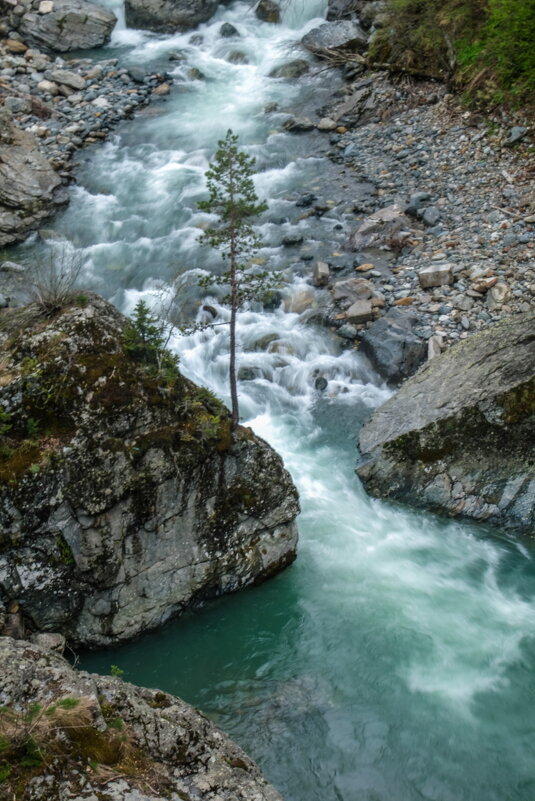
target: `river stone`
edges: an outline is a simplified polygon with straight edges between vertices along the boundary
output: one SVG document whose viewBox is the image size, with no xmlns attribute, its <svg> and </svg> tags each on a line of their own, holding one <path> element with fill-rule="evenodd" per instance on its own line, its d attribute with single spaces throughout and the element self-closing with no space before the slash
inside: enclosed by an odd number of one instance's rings
<svg viewBox="0 0 535 801">
<path fill-rule="evenodd" d="M 77 90 L 85 89 L 86 81 L 81 75 L 72 71 L 59 69 L 60 70 L 51 70 L 47 73 L 46 77 L 57 84 L 65 85 Z"/>
<path fill-rule="evenodd" d="M 229 411 L 213 396 L 179 375 L 174 380 L 156 379 L 122 349 L 127 319 L 101 298 L 84 292 L 84 304 L 68 306 L 50 318 L 36 307 L 3 310 L 0 343 L 4 356 L 0 370 L 0 402 L 18 431 L 31 415 L 39 429 L 30 451 L 4 450 L 0 456 L 0 600 L 17 600 L 34 631 L 57 631 L 77 645 L 104 646 L 126 640 L 211 597 L 262 581 L 291 562 L 296 554 L 298 495 L 277 453 L 248 429 L 239 428 L 232 436 Z M 28 357 L 35 363 L 35 379 L 29 384 L 20 376 Z"/>
<path fill-rule="evenodd" d="M 34 708 L 52 710 L 42 719 L 65 725 L 56 729 L 52 726 L 44 734 L 47 751 L 59 750 L 60 758 L 43 760 L 29 768 L 23 787 L 26 799 L 58 801 L 96 801 L 97 797 L 111 801 L 155 801 L 162 798 L 185 799 L 191 801 L 283 801 L 278 792 L 269 785 L 254 762 L 204 715 L 178 698 L 162 691 L 134 686 L 117 677 L 95 675 L 74 669 L 63 657 L 34 643 L 3 636 L 0 640 L 0 705 L 19 711 Z M 54 718 L 53 706 L 61 697 L 79 701 L 76 706 L 61 710 L 61 716 Z M 105 764 L 88 766 L 89 754 L 93 759 L 95 752 L 104 754 Z M 125 741 L 128 748 L 129 768 L 125 771 L 121 769 Z M 14 796 L 8 777 L 2 785 L 6 798 Z M 69 724 L 76 725 L 78 737 L 69 738 Z"/>
<path fill-rule="evenodd" d="M 362 0 L 328 0 L 327 19 L 328 21 L 332 21 L 347 18 L 351 19 L 360 12 L 363 4 Z"/>
<path fill-rule="evenodd" d="M 421 364 L 425 361 L 427 349 L 426 343 L 414 333 L 414 329 L 418 323 L 418 317 L 413 313 L 392 308 L 385 316 L 373 322 L 361 337 L 361 351 L 368 357 L 383 379 L 389 383 L 396 385 L 415 372 Z"/>
<path fill-rule="evenodd" d="M 33 45 L 60 52 L 82 49 L 90 49 L 100 47 L 109 41 L 113 29 L 117 21 L 115 14 L 109 10 L 84 0 L 54 0 L 53 10 L 49 13 L 43 14 L 28 12 L 23 16 L 19 30 L 24 39 Z"/>
<path fill-rule="evenodd" d="M 317 262 L 314 267 L 313 274 L 313 280 L 314 286 L 318 287 L 322 287 L 326 286 L 329 282 L 330 276 L 330 269 L 328 264 L 324 262 Z"/>
<path fill-rule="evenodd" d="M 219 4 L 218 0 L 126 0 L 125 4 L 126 22 L 129 27 L 148 29 L 157 32 L 173 32 L 190 30 L 207 21 L 214 15 Z"/>
<path fill-rule="evenodd" d="M 449 515 L 484 520 L 501 527 L 530 533 L 534 531 L 535 479 L 533 472 L 533 443 L 535 439 L 535 310 L 505 319 L 454 345 L 428 362 L 402 386 L 398 393 L 377 410 L 360 433 L 361 462 L 357 471 L 371 495 L 401 501 Z M 456 485 L 455 494 L 447 488 Z"/>
<path fill-rule="evenodd" d="M 224 38 L 228 38 L 239 37 L 239 33 L 237 29 L 230 23 L 226 22 L 221 25 L 219 31 L 219 35 Z"/>
<path fill-rule="evenodd" d="M 271 23 L 279 23 L 281 20 L 281 14 L 279 5 L 273 0 L 259 0 L 259 1 L 255 9 L 255 13 L 258 19 Z"/>
<path fill-rule="evenodd" d="M 295 79 L 309 72 L 310 66 L 306 60 L 302 59 L 297 59 L 273 69 L 269 74 L 269 77 L 276 78 Z"/>
<path fill-rule="evenodd" d="M 373 291 L 373 284 L 365 278 L 350 278 L 337 281 L 332 285 L 332 292 L 333 300 L 338 301 L 345 300 L 353 303 L 359 300 L 371 298 Z"/>
<path fill-rule="evenodd" d="M 423 289 L 452 284 L 454 280 L 453 267 L 447 263 L 440 264 L 436 263 L 424 268 L 419 271 L 418 276 L 420 284 Z"/>
<path fill-rule="evenodd" d="M 346 318 L 349 323 L 358 324 L 366 323 L 372 319 L 372 306 L 370 300 L 358 300 L 350 306 L 346 313 Z"/>
<path fill-rule="evenodd" d="M 354 52 L 363 53 L 367 47 L 367 36 L 360 26 L 352 22 L 341 20 L 342 21 L 327 22 L 313 29 L 302 38 L 301 43 L 307 50 L 320 57 L 327 57 L 333 53 Z"/>
</svg>

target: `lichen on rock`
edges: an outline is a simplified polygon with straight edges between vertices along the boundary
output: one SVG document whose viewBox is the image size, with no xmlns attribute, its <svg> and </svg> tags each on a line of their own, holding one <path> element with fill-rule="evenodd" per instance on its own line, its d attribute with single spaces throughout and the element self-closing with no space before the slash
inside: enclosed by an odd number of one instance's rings
<svg viewBox="0 0 535 801">
<path fill-rule="evenodd" d="M 0 756 L 0 773 L 4 795 L 15 801 L 56 801 L 60 799 L 107 799 L 113 801 L 155 801 L 161 797 L 189 801 L 281 801 L 281 797 L 267 782 L 258 768 L 246 754 L 200 713 L 179 699 L 162 691 L 135 687 L 119 678 L 99 676 L 75 670 L 59 655 L 22 640 L 0 637 L 0 672 L 3 678 L 0 690 L 0 719 L 3 747 Z"/>
<path fill-rule="evenodd" d="M 72 642 L 98 647 L 130 638 L 205 599 L 261 580 L 290 563 L 296 554 L 298 496 L 278 454 L 248 429 L 240 428 L 233 437 L 229 412 L 212 394 L 179 374 L 160 376 L 135 359 L 125 347 L 126 318 L 100 297 L 85 294 L 48 318 L 35 306 L 3 310 L 0 325 L 5 352 L 0 365 L 0 558 L 0 598 L 6 605 L 16 598 L 31 631 L 62 631 Z"/>
<path fill-rule="evenodd" d="M 360 448 L 363 456 L 357 471 L 371 495 L 403 501 L 453 516 L 462 516 L 529 533 L 534 533 L 535 487 L 535 467 L 533 445 L 535 438 L 535 311 L 507 318 L 449 349 L 426 364 L 404 384 L 398 393 L 377 410 L 360 434 Z"/>
</svg>

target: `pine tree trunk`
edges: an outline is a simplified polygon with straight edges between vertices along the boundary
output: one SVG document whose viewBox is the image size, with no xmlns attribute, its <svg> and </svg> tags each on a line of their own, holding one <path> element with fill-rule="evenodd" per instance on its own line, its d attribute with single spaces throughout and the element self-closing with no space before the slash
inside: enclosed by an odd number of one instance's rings
<svg viewBox="0 0 535 801">
<path fill-rule="evenodd" d="M 229 371 L 230 392 L 231 396 L 232 426 L 233 430 L 237 427 L 239 420 L 239 412 L 237 386 L 236 367 L 236 321 L 237 311 L 236 304 L 233 299 L 231 308 L 230 331 L 230 348 Z"/>
</svg>

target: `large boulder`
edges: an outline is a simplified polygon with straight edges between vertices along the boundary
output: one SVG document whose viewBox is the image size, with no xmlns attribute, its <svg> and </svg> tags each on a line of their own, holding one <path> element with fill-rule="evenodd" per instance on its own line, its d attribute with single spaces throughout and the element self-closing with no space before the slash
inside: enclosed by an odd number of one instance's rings
<svg viewBox="0 0 535 801">
<path fill-rule="evenodd" d="M 409 312 L 391 308 L 385 316 L 373 322 L 367 330 L 363 332 L 361 339 L 360 350 L 368 357 L 375 368 L 388 383 L 396 385 L 415 372 L 426 359 L 427 347 L 426 342 L 413 331 L 419 322 L 418 315 Z"/>
<path fill-rule="evenodd" d="M 0 725 L 2 733 L 1 765 L 3 798 L 21 798 L 25 801 L 111 799 L 115 801 L 154 801 L 165 798 L 194 801 L 283 801 L 276 790 L 269 785 L 253 761 L 201 713 L 178 698 L 162 691 L 134 686 L 116 677 L 99 676 L 76 670 L 61 656 L 30 642 L 3 637 L 0 641 Z"/>
<path fill-rule="evenodd" d="M 467 517 L 530 533 L 534 532 L 535 476 L 533 470 L 533 445 L 535 438 L 535 311 L 504 319 L 432 359 L 404 384 L 397 394 L 377 410 L 360 433 L 361 462 L 357 471 L 371 495 L 402 501 L 453 516 Z"/>
<path fill-rule="evenodd" d="M 8 109 L 4 107 L 0 109 L 0 247 L 23 240 L 42 220 L 56 211 L 59 205 L 67 202 L 67 197 L 60 178 L 39 150 L 37 142 L 32 135 L 17 128 L 13 123 L 12 116 Z"/>
<path fill-rule="evenodd" d="M 126 0 L 125 4 L 126 22 L 129 27 L 146 29 L 157 32 L 170 32 L 190 30 L 207 21 L 215 14 L 219 4 L 219 0 Z"/>
<path fill-rule="evenodd" d="M 301 43 L 304 47 L 318 57 L 328 57 L 333 54 L 353 52 L 362 53 L 367 49 L 367 36 L 359 25 L 350 21 L 341 20 L 332 22 L 327 22 L 312 30 L 302 38 Z"/>
<path fill-rule="evenodd" d="M 281 19 L 281 15 L 280 6 L 273 0 L 260 0 L 255 9 L 255 14 L 260 20 L 271 23 L 279 23 Z"/>
<path fill-rule="evenodd" d="M 90 49 L 100 47 L 109 41 L 113 29 L 117 21 L 115 14 L 110 10 L 83 0 L 50 0 L 41 4 L 38 11 L 27 12 L 22 18 L 19 30 L 25 41 L 38 47 L 60 52 L 83 49 Z"/>
<path fill-rule="evenodd" d="M 298 496 L 279 456 L 249 429 L 240 428 L 232 435 L 229 411 L 210 393 L 179 375 L 156 375 L 131 355 L 124 338 L 126 318 L 98 296 L 83 294 L 72 305 L 47 317 L 34 306 L 0 311 L 0 338 L 5 350 L 0 367 L 0 543 L 0 602 L 18 602 L 30 631 L 60 631 L 75 643 L 99 647 L 128 639 L 205 599 L 262 580 L 289 564 L 296 557 Z"/>
</svg>

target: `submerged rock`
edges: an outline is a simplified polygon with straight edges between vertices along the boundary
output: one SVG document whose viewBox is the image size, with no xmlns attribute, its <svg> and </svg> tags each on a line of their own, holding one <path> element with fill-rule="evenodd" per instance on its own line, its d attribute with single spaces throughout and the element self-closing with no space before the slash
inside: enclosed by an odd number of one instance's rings
<svg viewBox="0 0 535 801">
<path fill-rule="evenodd" d="M 1 311 L 0 331 L 6 350 L 1 369 L 0 407 L 5 415 L 0 462 L 0 601 L 18 600 L 29 630 L 62 632 L 73 642 L 97 647 L 127 639 L 208 598 L 263 580 L 295 559 L 297 536 L 295 518 L 298 511 L 297 493 L 277 453 L 248 429 L 241 428 L 232 436 L 229 412 L 215 397 L 178 374 L 167 378 L 152 373 L 125 351 L 124 334 L 126 320 L 113 306 L 94 295 L 83 295 L 71 306 L 46 319 L 34 306 Z"/>
<path fill-rule="evenodd" d="M 75 670 L 60 656 L 35 644 L 4 637 L 0 639 L 0 659 L 3 749 L 1 765 L 10 767 L 2 786 L 11 798 L 13 788 L 24 786 L 24 799 L 86 799 L 107 798 L 117 801 L 154 801 L 159 797 L 191 801 L 282 801 L 276 790 L 269 785 L 253 761 L 202 714 L 178 698 L 162 691 L 134 686 L 116 677 L 99 676 Z M 21 760 L 18 752 L 28 730 L 34 744 L 33 760 Z M 32 720 L 31 731 L 24 721 Z"/>
<path fill-rule="evenodd" d="M 214 15 L 220 0 L 126 0 L 125 5 L 126 22 L 129 27 L 142 28 L 157 32 L 173 32 L 190 30 L 207 21 Z"/>
<path fill-rule="evenodd" d="M 376 411 L 360 433 L 360 448 L 363 456 L 357 471 L 371 495 L 407 502 L 453 516 L 468 517 L 528 533 L 534 533 L 535 477 L 533 469 L 533 444 L 535 437 L 535 312 L 531 311 L 503 320 L 433 358 L 402 386 L 399 392 Z"/>
<path fill-rule="evenodd" d="M 38 11 L 25 13 L 21 21 L 19 31 L 26 41 L 37 46 L 60 52 L 101 47 L 109 40 L 117 19 L 113 12 L 98 5 L 80 0 L 52 0 L 48 2 L 41 2 Z"/>
<path fill-rule="evenodd" d="M 273 0 L 259 0 L 259 1 L 255 9 L 255 13 L 258 19 L 271 23 L 279 23 L 281 19 L 281 15 L 280 6 Z"/>
</svg>

